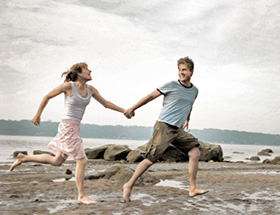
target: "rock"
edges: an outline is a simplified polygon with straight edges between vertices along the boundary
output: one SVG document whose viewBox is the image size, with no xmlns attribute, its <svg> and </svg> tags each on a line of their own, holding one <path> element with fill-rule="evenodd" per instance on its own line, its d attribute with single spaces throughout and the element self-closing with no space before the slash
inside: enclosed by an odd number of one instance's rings
<svg viewBox="0 0 280 215">
<path fill-rule="evenodd" d="M 56 155 L 48 151 L 36 150 L 34 150 L 33 153 L 33 155 L 42 154 L 48 154 L 52 156 L 54 156 Z"/>
<path fill-rule="evenodd" d="M 113 144 L 110 144 L 106 145 L 99 147 L 91 149 L 87 148 L 85 149 L 85 153 L 88 159 L 103 159 L 104 153 L 107 149 L 108 147 L 112 145 Z"/>
<path fill-rule="evenodd" d="M 223 161 L 223 153 L 222 149 L 220 145 L 211 144 L 202 142 L 200 142 L 200 147 L 199 147 L 201 154 L 200 159 L 198 160 L 203 161 L 207 161 L 211 160 L 216 161 Z"/>
<path fill-rule="evenodd" d="M 144 156 L 146 152 L 146 148 L 147 144 L 145 144 L 129 152 L 126 158 L 126 160 L 133 163 L 136 162 L 141 162 L 144 158 Z"/>
<path fill-rule="evenodd" d="M 257 156 L 253 156 L 249 158 L 249 160 L 254 161 L 260 161 L 260 158 Z"/>
<path fill-rule="evenodd" d="M 270 149 L 265 149 L 263 150 L 259 152 L 258 151 L 258 155 L 268 156 L 272 156 L 268 153 L 272 153 L 274 152 Z"/>
<path fill-rule="evenodd" d="M 110 161 L 112 161 L 126 159 L 126 157 L 131 150 L 127 146 L 121 145 L 109 145 L 104 154 L 104 159 Z"/>
<path fill-rule="evenodd" d="M 189 158 L 188 156 L 173 146 L 171 144 L 164 152 L 162 156 L 159 159 L 159 161 L 176 162 L 183 162 L 188 160 Z"/>
<path fill-rule="evenodd" d="M 233 154 L 245 154 L 242 152 L 233 152 Z"/>
<path fill-rule="evenodd" d="M 271 159 L 271 164 L 278 165 L 280 164 L 280 156 L 275 157 L 272 161 Z"/>
<path fill-rule="evenodd" d="M 90 176 L 85 176 L 85 180 L 91 180 L 98 179 L 101 177 L 94 175 L 88 175 Z"/>
<path fill-rule="evenodd" d="M 17 151 L 13 152 L 13 157 L 16 158 L 19 153 L 21 153 L 27 155 L 28 155 L 28 152 L 26 151 Z"/>
<path fill-rule="evenodd" d="M 70 169 L 66 169 L 65 174 L 70 175 L 72 174 L 72 171 Z"/>
<path fill-rule="evenodd" d="M 199 148 L 201 152 L 200 161 L 211 161 L 209 160 L 218 161 L 223 161 L 223 153 L 222 148 L 218 145 L 211 144 L 202 142 L 200 142 L 200 146 Z M 174 147 L 174 146 L 170 145 L 165 151 L 162 156 L 159 160 L 159 161 L 180 162 L 188 161 L 189 157 Z M 127 161 L 132 162 L 139 162 L 143 160 L 144 159 L 144 155 L 146 152 L 146 148 L 147 144 L 145 144 L 130 152 L 127 157 Z"/>
<path fill-rule="evenodd" d="M 116 183 L 123 184 L 127 182 L 130 179 L 134 172 L 134 170 L 128 167 L 119 165 L 115 165 L 105 171 L 92 176 L 87 176 L 86 179 L 94 179 L 101 178 L 108 179 L 116 181 Z M 143 186 L 143 185 L 147 183 L 154 184 L 158 183 L 160 180 L 155 177 L 150 175 L 150 174 L 146 172 L 136 181 L 135 185 Z"/>
<path fill-rule="evenodd" d="M 263 152 L 272 153 L 274 152 L 270 149 L 265 149 L 260 152 Z"/>
<path fill-rule="evenodd" d="M 264 152 L 258 152 L 258 154 L 256 155 L 263 156 L 272 156 L 268 153 Z"/>
<path fill-rule="evenodd" d="M 267 159 L 266 159 L 262 162 L 265 164 L 270 164 L 271 162 L 271 160 Z"/>
<path fill-rule="evenodd" d="M 222 158 L 227 159 L 231 159 L 233 157 L 229 156 L 225 156 Z"/>
</svg>

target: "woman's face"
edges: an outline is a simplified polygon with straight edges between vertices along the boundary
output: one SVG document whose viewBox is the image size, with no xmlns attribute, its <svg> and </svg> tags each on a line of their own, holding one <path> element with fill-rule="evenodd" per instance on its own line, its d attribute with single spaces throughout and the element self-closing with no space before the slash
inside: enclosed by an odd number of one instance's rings
<svg viewBox="0 0 280 215">
<path fill-rule="evenodd" d="M 87 67 L 83 67 L 82 70 L 81 74 L 80 72 L 79 75 L 80 77 L 87 81 L 88 81 L 92 80 L 91 73 L 91 69 L 90 71 Z"/>
</svg>

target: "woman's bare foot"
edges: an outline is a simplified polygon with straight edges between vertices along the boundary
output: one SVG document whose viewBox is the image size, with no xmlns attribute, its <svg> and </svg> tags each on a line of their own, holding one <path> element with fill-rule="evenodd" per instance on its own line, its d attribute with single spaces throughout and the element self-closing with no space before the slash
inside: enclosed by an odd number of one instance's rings
<svg viewBox="0 0 280 215">
<path fill-rule="evenodd" d="M 129 202 L 130 202 L 131 188 L 127 186 L 127 184 L 126 182 L 123 186 L 123 198 L 126 203 Z"/>
<path fill-rule="evenodd" d="M 92 204 L 96 204 L 97 202 L 91 199 L 87 196 L 82 197 L 78 198 L 79 203 L 85 204 L 88 205 Z"/>
<path fill-rule="evenodd" d="M 189 192 L 189 196 L 192 197 L 196 196 L 197 195 L 202 195 L 210 191 L 208 190 L 203 190 L 196 188 L 192 188 L 194 189 L 190 189 Z"/>
<path fill-rule="evenodd" d="M 17 157 L 13 164 L 11 165 L 10 170 L 11 171 L 13 171 L 13 169 L 21 164 L 25 155 L 21 153 L 20 152 L 17 156 Z"/>
</svg>

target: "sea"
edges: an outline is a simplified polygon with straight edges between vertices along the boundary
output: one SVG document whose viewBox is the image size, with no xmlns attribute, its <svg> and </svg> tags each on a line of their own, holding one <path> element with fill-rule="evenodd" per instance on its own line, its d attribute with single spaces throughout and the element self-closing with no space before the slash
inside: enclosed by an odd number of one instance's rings
<svg viewBox="0 0 280 215">
<path fill-rule="evenodd" d="M 240 161 L 245 162 L 257 162 L 261 163 L 264 159 L 272 159 L 277 156 L 280 156 L 280 146 L 256 145 L 233 144 L 215 143 L 208 143 L 220 145 L 222 147 L 224 159 L 225 161 L 238 162 Z M 0 135 L 0 162 L 13 162 L 13 151 L 27 151 L 29 155 L 32 155 L 34 150 L 52 151 L 46 146 L 54 137 L 34 136 L 12 136 Z M 149 140 L 136 140 L 114 139 L 105 139 L 87 138 L 83 138 L 84 148 L 94 148 L 108 144 L 126 145 L 132 150 L 146 143 Z M 259 156 L 256 154 L 264 149 L 270 149 L 274 152 L 269 156 Z M 258 156 L 260 158 L 260 161 L 251 161 L 247 159 L 253 156 Z"/>
</svg>

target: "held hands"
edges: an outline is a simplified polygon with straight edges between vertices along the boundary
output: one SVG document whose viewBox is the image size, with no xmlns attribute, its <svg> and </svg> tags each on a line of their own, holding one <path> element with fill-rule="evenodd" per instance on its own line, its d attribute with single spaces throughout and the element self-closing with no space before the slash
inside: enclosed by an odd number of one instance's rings
<svg viewBox="0 0 280 215">
<path fill-rule="evenodd" d="M 131 108 L 128 109 L 124 111 L 124 115 L 129 119 L 133 117 L 134 115 L 135 117 L 135 113 L 133 109 Z"/>
<path fill-rule="evenodd" d="M 40 119 L 41 121 L 40 116 L 35 115 L 37 116 L 33 117 L 33 119 L 31 121 L 34 125 L 39 126 L 40 126 Z"/>
</svg>

